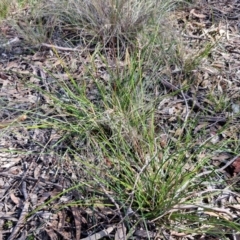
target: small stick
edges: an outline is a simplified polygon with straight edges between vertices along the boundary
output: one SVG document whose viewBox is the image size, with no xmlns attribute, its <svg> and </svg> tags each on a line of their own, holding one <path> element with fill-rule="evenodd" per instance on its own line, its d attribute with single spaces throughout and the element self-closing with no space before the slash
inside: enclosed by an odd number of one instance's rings
<svg viewBox="0 0 240 240">
<path fill-rule="evenodd" d="M 40 45 L 50 48 L 57 49 L 65 51 L 76 51 L 74 52 L 79 51 L 83 51 L 76 48 L 74 48 L 62 47 L 50 44 L 43 43 Z"/>
</svg>

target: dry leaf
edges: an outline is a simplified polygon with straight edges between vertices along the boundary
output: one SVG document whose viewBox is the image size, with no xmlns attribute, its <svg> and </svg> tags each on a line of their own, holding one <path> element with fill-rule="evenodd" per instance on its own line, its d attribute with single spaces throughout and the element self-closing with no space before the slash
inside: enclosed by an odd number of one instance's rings
<svg viewBox="0 0 240 240">
<path fill-rule="evenodd" d="M 17 205 L 17 207 L 21 208 L 23 205 L 23 203 L 20 198 L 17 197 L 13 194 L 15 193 L 10 193 L 10 197 L 13 202 Z"/>
<path fill-rule="evenodd" d="M 162 148 L 166 148 L 168 144 L 168 135 L 166 134 L 161 134 L 160 137 L 160 145 Z"/>
<path fill-rule="evenodd" d="M 177 137 L 182 135 L 183 133 L 183 129 L 182 128 L 178 128 L 175 132 L 174 136 Z"/>
<path fill-rule="evenodd" d="M 190 16 L 191 14 L 198 18 L 206 18 L 207 16 L 203 14 L 197 14 L 195 11 L 195 9 L 192 9 L 190 12 Z"/>
</svg>

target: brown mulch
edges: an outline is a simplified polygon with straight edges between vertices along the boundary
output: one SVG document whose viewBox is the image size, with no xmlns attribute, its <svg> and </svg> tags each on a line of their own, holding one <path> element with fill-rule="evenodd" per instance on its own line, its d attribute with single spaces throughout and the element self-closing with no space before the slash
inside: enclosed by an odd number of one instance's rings
<svg viewBox="0 0 240 240">
<path fill-rule="evenodd" d="M 0 239 L 99 239 L 105 236 L 111 239 L 121 239 L 116 236 L 133 229 L 133 239 L 194 239 L 190 236 L 181 236 L 177 233 L 157 229 L 155 225 L 149 222 L 144 223 L 140 221 L 139 225 L 134 228 L 134 221 L 140 220 L 134 214 L 130 216 L 122 216 L 123 212 L 119 209 L 107 194 L 101 194 L 85 186 L 75 184 L 85 180 L 79 171 L 75 171 L 80 167 L 75 165 L 70 154 L 66 154 L 63 162 L 62 156 L 68 148 L 68 141 L 61 141 L 63 135 L 51 128 L 29 127 L 38 124 L 35 119 L 41 119 L 51 115 L 52 102 L 41 91 L 33 90 L 33 85 L 50 92 L 58 92 L 62 96 L 67 98 L 56 85 L 54 79 L 68 81 L 68 77 L 58 58 L 47 44 L 33 48 L 27 47 L 24 43 L 8 25 L 2 25 L 1 30 L 3 40 L 0 45 L 0 136 Z M 205 94 L 211 89 L 216 89 L 218 93 L 231 95 L 231 105 L 238 107 L 240 103 L 240 2 L 235 0 L 229 1 L 203 1 L 199 1 L 194 8 L 191 7 L 176 11 L 174 15 L 176 31 L 182 32 L 183 44 L 186 49 L 186 59 L 201 50 L 207 42 L 213 45 L 211 56 L 206 58 L 194 73 L 194 81 L 190 90 L 184 96 L 190 99 L 198 88 L 195 105 L 197 113 L 205 112 L 199 119 L 201 124 L 207 123 L 212 126 L 208 133 L 217 132 L 220 126 L 226 123 L 231 115 L 231 111 L 221 113 L 212 108 L 213 103 L 206 101 Z M 72 51 L 58 48 L 59 53 L 68 65 L 66 66 L 74 78 L 81 76 L 85 70 L 85 65 L 89 64 L 88 53 Z M 111 207 L 96 206 L 83 206 L 82 202 L 90 199 L 93 191 L 100 202 L 107 202 Z M 175 79 L 162 80 L 162 84 L 169 92 L 180 88 L 177 73 Z M 224 133 L 229 137 L 239 140 L 239 118 L 232 118 L 232 132 Z M 240 172 L 239 157 L 228 169 L 229 181 Z M 87 80 L 87 96 L 93 101 L 98 101 L 98 94 L 92 90 L 92 82 Z M 159 114 L 164 121 L 168 121 L 177 116 L 170 116 L 160 109 Z M 130 225 L 126 231 L 123 218 L 131 217 Z M 176 108 L 176 101 L 169 101 L 167 108 Z M 97 74 L 105 78 L 101 63 Z M 218 239 L 204 236 L 195 236 L 195 239 Z M 3 44 L 4 40 L 8 40 L 8 44 Z M 224 161 L 230 157 L 225 155 Z"/>
</svg>

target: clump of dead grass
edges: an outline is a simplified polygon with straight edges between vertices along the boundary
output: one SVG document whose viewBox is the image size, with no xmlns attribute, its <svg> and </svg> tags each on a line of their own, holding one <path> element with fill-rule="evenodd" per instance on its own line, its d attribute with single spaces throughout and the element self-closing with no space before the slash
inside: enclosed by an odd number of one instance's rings
<svg viewBox="0 0 240 240">
<path fill-rule="evenodd" d="M 99 44 L 105 49 L 110 47 L 118 52 L 120 50 L 126 50 L 127 47 L 134 47 L 139 34 L 143 31 L 151 31 L 151 24 L 155 26 L 159 24 L 162 19 L 164 19 L 166 12 L 173 7 L 175 3 L 180 1 L 161 0 L 161 1 L 154 0 L 150 1 L 126 0 L 63 0 L 59 1 L 54 0 L 38 3 L 39 6 L 31 9 L 27 18 L 16 21 L 15 24 L 21 34 L 28 42 L 35 43 L 41 43 L 47 41 L 55 42 L 61 38 L 61 45 L 90 46 L 94 47 Z"/>
</svg>

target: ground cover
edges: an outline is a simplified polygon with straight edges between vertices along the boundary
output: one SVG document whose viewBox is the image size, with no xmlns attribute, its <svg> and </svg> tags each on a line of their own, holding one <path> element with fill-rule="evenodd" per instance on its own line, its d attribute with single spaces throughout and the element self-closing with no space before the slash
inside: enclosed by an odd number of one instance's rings
<svg viewBox="0 0 240 240">
<path fill-rule="evenodd" d="M 239 1 L 194 1 L 190 2 L 170 1 L 56 1 L 40 1 L 22 1 L 2 2 L 0 6 L 1 21 L 0 42 L 0 120 L 0 200 L 0 239 L 239 239 L 239 177 L 240 167 L 239 144 L 239 86 Z"/>
</svg>

